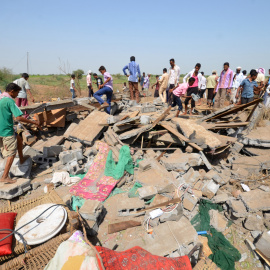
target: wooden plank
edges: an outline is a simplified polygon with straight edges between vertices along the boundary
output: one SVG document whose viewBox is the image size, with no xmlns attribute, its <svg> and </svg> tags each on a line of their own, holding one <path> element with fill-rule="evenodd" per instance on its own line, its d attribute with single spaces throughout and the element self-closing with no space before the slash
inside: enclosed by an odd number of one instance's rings
<svg viewBox="0 0 270 270">
<path fill-rule="evenodd" d="M 191 146 L 199 151 L 203 151 L 203 149 L 194 143 L 191 143 L 186 137 L 181 134 L 176 130 L 174 128 L 167 124 L 161 124 L 162 128 L 163 127 L 176 136 L 181 140 L 187 143 Z"/>
<path fill-rule="evenodd" d="M 96 111 L 94 111 L 90 114 L 73 129 L 70 134 L 69 137 L 83 142 L 89 145 L 92 145 L 96 139 L 100 136 L 104 128 L 103 126 L 99 126 L 100 121 L 101 122 L 105 122 L 107 120 L 108 114 L 104 112 Z"/>
<path fill-rule="evenodd" d="M 220 129 L 235 128 L 246 126 L 250 123 L 248 122 L 240 122 L 238 123 L 227 123 L 219 124 L 212 126 L 207 129 L 211 130 Z"/>
<path fill-rule="evenodd" d="M 210 120 L 219 118 L 235 113 L 239 111 L 241 111 L 246 108 L 255 104 L 257 104 L 263 101 L 263 99 L 259 98 L 260 99 L 256 99 L 246 104 L 241 105 L 237 106 L 234 107 L 236 108 L 233 108 L 227 111 L 220 114 L 218 114 L 206 120 L 207 121 L 212 121 Z"/>
</svg>

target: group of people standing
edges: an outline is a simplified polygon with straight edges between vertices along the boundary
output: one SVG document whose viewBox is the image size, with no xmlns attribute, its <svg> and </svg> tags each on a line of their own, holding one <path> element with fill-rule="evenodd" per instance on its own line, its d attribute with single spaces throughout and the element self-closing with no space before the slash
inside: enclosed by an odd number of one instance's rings
<svg viewBox="0 0 270 270">
<path fill-rule="evenodd" d="M 212 75 L 205 77 L 204 72 L 200 72 L 201 64 L 197 63 L 193 69 L 184 76 L 183 83 L 179 83 L 180 75 L 180 67 L 176 64 L 174 59 L 169 60 L 170 66 L 169 71 L 164 67 L 162 76 L 156 76 L 156 82 L 151 86 L 156 89 L 153 94 L 156 97 L 160 97 L 161 101 L 173 107 L 178 105 L 177 117 L 183 109 L 182 98 L 184 98 L 185 109 L 183 114 L 187 114 L 188 110 L 188 105 L 190 102 L 190 115 L 194 111 L 195 105 L 200 106 L 203 98 L 207 90 L 207 105 L 215 110 L 223 107 L 226 100 L 235 104 L 246 104 L 254 99 L 262 96 L 263 90 L 267 83 L 265 80 L 265 70 L 261 68 L 257 70 L 252 69 L 248 77 L 245 69 L 242 73 L 242 67 L 237 67 L 235 73 L 231 70 L 228 62 L 224 63 L 222 72 L 218 76 L 216 71 L 212 71 Z M 90 69 L 86 77 L 87 86 L 89 91 L 89 97 L 93 97 L 101 104 L 100 109 L 104 108 L 107 113 L 110 114 L 111 106 L 111 101 L 113 90 L 113 79 L 109 72 L 107 72 L 104 66 L 100 66 L 99 70 L 103 76 L 103 80 L 95 72 L 93 75 Z M 139 84 L 143 92 L 149 93 L 151 74 L 146 75 L 141 73 L 139 64 L 135 61 L 135 57 L 131 55 L 129 64 L 124 66 L 123 71 L 124 75 L 128 77 L 128 85 L 131 100 L 135 100 L 138 104 L 140 100 L 140 95 Z M 74 99 L 76 91 L 77 92 L 74 81 L 75 75 L 71 75 L 70 90 Z M 270 87 L 268 87 L 264 95 L 265 103 L 270 103 Z M 95 78 L 98 89 L 94 94 L 93 89 L 92 75 Z M 105 101 L 101 98 L 105 93 L 107 100 Z M 126 83 L 122 89 L 127 90 Z"/>
</svg>

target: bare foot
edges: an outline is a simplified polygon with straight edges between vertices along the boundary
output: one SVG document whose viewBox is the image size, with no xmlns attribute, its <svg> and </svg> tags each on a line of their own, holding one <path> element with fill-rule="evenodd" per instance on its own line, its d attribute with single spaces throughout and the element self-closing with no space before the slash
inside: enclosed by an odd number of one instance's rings
<svg viewBox="0 0 270 270">
<path fill-rule="evenodd" d="M 0 183 L 9 184 L 17 183 L 16 182 L 16 180 L 12 180 L 11 178 L 7 177 L 6 178 L 2 178 L 0 179 Z"/>
<path fill-rule="evenodd" d="M 190 115 L 193 115 L 192 111 L 191 110 Z"/>
<path fill-rule="evenodd" d="M 187 115 L 187 112 L 185 112 L 181 115 Z"/>
<path fill-rule="evenodd" d="M 27 154 L 26 157 L 25 155 L 21 161 L 20 159 L 20 164 L 23 164 L 26 160 L 30 158 L 29 154 L 28 156 Z"/>
</svg>

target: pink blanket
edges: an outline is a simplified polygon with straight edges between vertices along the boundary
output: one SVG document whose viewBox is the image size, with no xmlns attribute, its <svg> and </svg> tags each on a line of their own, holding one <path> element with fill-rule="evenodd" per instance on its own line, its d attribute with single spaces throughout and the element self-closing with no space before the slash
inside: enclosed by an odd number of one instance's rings
<svg viewBox="0 0 270 270">
<path fill-rule="evenodd" d="M 109 176 L 105 176 L 104 173 L 106 162 L 107 156 L 110 149 L 108 145 L 104 142 L 98 141 L 97 143 L 98 153 L 94 160 L 94 161 L 89 170 L 83 179 L 77 184 L 71 187 L 70 192 L 71 193 L 76 196 L 79 196 L 85 199 L 104 201 L 109 195 L 114 188 L 118 181 L 113 178 Z"/>
</svg>

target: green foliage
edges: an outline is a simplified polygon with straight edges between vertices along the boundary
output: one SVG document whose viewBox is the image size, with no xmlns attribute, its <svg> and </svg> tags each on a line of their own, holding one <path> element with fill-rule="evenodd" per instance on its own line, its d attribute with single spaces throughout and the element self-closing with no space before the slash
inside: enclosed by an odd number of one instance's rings
<svg viewBox="0 0 270 270">
<path fill-rule="evenodd" d="M 78 70 L 73 71 L 73 74 L 75 74 L 76 78 L 81 79 L 82 79 L 82 77 L 84 73 L 85 72 L 81 69 L 76 69 Z"/>
<path fill-rule="evenodd" d="M 19 75 L 14 75 L 10 69 L 3 67 L 4 68 L 0 68 L 0 87 L 3 91 L 7 85 L 8 84 L 12 82 L 16 79 L 20 77 Z"/>
</svg>

